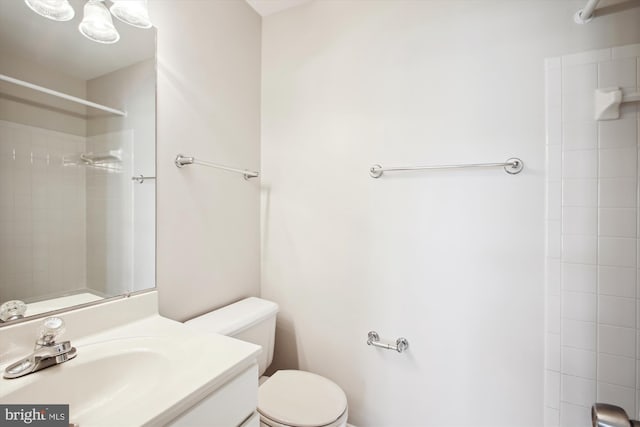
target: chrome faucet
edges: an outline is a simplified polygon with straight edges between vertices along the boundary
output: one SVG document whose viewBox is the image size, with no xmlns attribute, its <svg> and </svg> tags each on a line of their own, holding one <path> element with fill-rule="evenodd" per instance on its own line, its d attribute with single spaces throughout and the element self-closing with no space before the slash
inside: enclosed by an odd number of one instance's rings
<svg viewBox="0 0 640 427">
<path fill-rule="evenodd" d="M 77 355 L 76 347 L 72 347 L 70 341 L 66 341 L 58 343 L 54 340 L 64 332 L 64 322 L 61 318 L 55 317 L 50 317 L 44 320 L 39 337 L 36 342 L 33 353 L 7 367 L 4 372 L 3 377 L 7 379 L 12 379 L 24 376 L 29 374 L 67 361 L 73 358 Z"/>
<path fill-rule="evenodd" d="M 640 427 L 640 421 L 630 419 L 624 409 L 614 405 L 602 403 L 595 403 L 592 407 L 591 411 L 592 417 L 592 423 L 593 427 Z"/>
</svg>

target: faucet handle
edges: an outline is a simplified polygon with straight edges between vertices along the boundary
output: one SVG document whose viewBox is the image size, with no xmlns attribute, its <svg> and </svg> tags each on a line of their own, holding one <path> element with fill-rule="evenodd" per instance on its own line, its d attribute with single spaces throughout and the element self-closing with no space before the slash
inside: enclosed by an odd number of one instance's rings
<svg viewBox="0 0 640 427">
<path fill-rule="evenodd" d="M 22 301 L 18 300 L 11 300 L 7 301 L 0 306 L 0 321 L 5 322 L 18 319 L 23 318 L 27 308 L 26 304 Z"/>
<path fill-rule="evenodd" d="M 64 333 L 65 329 L 65 323 L 63 319 L 59 317 L 47 317 L 44 321 L 40 330 L 40 337 L 37 343 L 41 345 L 50 345 L 54 343 L 56 338 Z"/>
</svg>

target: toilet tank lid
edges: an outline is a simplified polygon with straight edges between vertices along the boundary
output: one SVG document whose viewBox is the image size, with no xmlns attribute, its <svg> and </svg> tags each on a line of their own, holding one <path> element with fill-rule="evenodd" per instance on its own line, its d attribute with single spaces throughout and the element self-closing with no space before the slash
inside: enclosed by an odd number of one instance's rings
<svg viewBox="0 0 640 427">
<path fill-rule="evenodd" d="M 192 326 L 204 332 L 211 332 L 226 335 L 234 335 L 258 323 L 271 316 L 275 316 L 278 311 L 278 305 L 273 302 L 259 298 L 254 297 L 250 297 L 197 317 L 185 322 L 186 325 Z"/>
</svg>

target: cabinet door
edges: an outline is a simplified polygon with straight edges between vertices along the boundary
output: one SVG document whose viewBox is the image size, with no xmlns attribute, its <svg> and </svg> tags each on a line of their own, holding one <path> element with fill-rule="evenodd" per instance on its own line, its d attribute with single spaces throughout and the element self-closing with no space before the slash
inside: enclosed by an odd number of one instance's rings
<svg viewBox="0 0 640 427">
<path fill-rule="evenodd" d="M 173 427 L 199 427 L 203 426 L 220 427 L 241 426 L 257 410 L 258 390 L 258 367 L 256 363 L 228 382 L 167 425 Z"/>
</svg>

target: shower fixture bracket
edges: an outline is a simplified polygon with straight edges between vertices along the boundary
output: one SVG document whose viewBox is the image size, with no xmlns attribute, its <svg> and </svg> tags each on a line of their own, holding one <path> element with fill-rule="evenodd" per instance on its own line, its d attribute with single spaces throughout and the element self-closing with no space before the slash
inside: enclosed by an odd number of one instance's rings
<svg viewBox="0 0 640 427">
<path fill-rule="evenodd" d="M 599 121 L 610 120 L 616 120 L 620 118 L 620 110 L 621 104 L 640 101 L 640 92 L 633 93 L 625 95 L 619 87 L 610 87 L 606 88 L 595 89 L 595 119 Z"/>
</svg>

